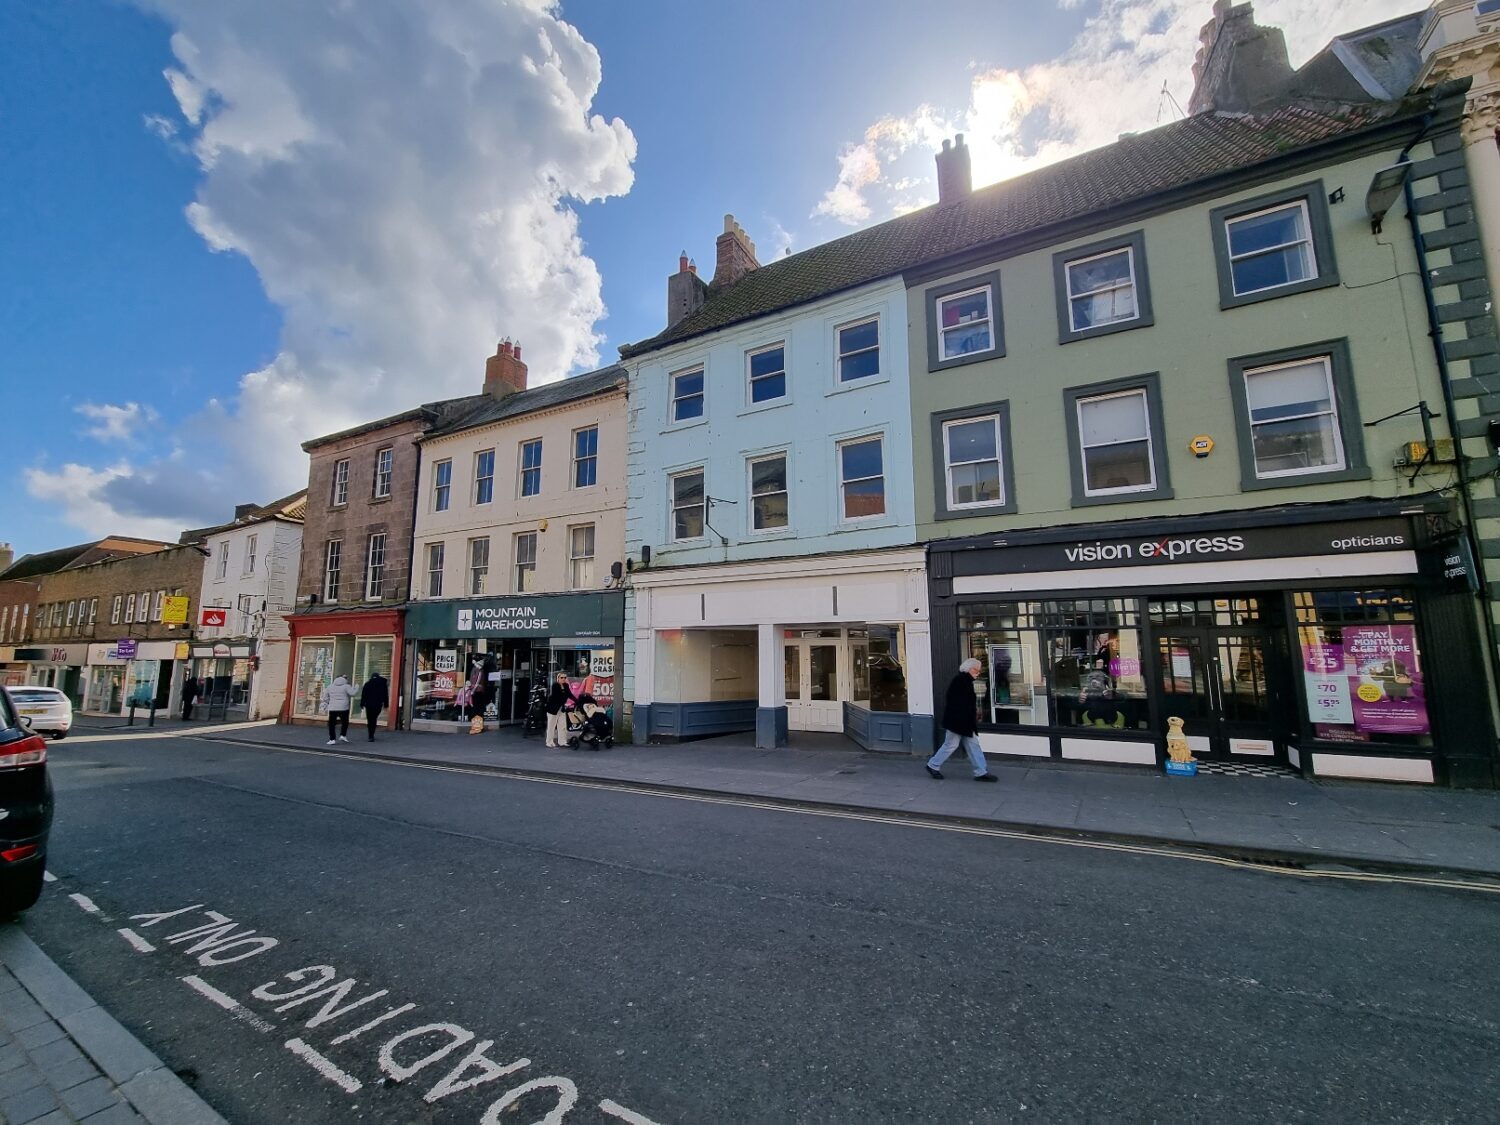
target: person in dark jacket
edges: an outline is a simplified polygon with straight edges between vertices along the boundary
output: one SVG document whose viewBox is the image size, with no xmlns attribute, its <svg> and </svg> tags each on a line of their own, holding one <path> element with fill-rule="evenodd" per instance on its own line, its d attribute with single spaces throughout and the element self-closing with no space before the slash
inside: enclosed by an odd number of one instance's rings
<svg viewBox="0 0 1500 1125">
<path fill-rule="evenodd" d="M 378 725 L 380 714 L 389 705 L 389 694 L 388 683 L 377 671 L 373 671 L 361 690 L 360 702 L 365 714 L 369 741 L 375 741 L 375 731 Z"/>
<path fill-rule="evenodd" d="M 182 719 L 187 722 L 193 718 L 194 703 L 199 694 L 197 679 L 190 674 L 185 677 L 182 689 Z"/>
<path fill-rule="evenodd" d="M 556 675 L 547 699 L 547 724 L 545 740 L 546 748 L 562 747 L 567 744 L 568 736 L 566 711 L 576 705 L 576 700 L 571 690 L 566 672 L 559 671 Z"/>
<path fill-rule="evenodd" d="M 942 745 L 926 764 L 926 770 L 933 779 L 944 779 L 940 767 L 962 743 L 973 769 L 975 781 L 996 782 L 997 778 L 988 771 L 983 752 L 977 738 L 977 711 L 975 699 L 974 682 L 980 674 L 982 667 L 980 661 L 970 658 L 960 664 L 960 671 L 950 683 L 946 692 L 942 719 L 945 735 Z"/>
</svg>

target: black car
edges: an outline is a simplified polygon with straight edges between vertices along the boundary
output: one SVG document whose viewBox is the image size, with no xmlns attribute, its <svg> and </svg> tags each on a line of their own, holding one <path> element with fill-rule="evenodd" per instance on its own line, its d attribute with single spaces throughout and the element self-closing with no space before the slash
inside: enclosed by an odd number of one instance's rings
<svg viewBox="0 0 1500 1125">
<path fill-rule="evenodd" d="M 43 886 L 47 843 L 53 815 L 53 790 L 46 768 L 47 744 L 44 738 L 24 726 L 8 693 L 0 688 L 0 917 L 27 909 L 38 900 Z"/>
</svg>

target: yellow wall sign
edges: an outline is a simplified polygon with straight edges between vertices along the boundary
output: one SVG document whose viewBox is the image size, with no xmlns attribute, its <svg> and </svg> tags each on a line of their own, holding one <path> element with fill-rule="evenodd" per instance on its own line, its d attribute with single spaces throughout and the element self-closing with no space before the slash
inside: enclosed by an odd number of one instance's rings
<svg viewBox="0 0 1500 1125">
<path fill-rule="evenodd" d="M 188 616 L 189 596 L 168 596 L 163 601 L 162 620 L 163 624 L 186 624 Z"/>
<path fill-rule="evenodd" d="M 1205 457 L 1212 452 L 1214 445 L 1213 439 L 1207 435 L 1199 435 L 1190 440 L 1189 447 L 1190 451 L 1197 457 Z"/>
<path fill-rule="evenodd" d="M 189 659 L 190 654 L 190 645 L 186 642 L 178 642 L 175 648 L 175 659 L 180 661 Z"/>
</svg>

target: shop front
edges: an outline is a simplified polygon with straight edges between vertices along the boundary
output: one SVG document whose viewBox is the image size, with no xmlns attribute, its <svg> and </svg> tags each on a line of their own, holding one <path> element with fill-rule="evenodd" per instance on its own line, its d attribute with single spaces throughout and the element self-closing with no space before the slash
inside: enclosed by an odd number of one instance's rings
<svg viewBox="0 0 1500 1125">
<path fill-rule="evenodd" d="M 138 710 L 148 711 L 153 707 L 162 712 L 174 708 L 180 695 L 180 678 L 177 674 L 177 660 L 187 647 L 180 642 L 121 640 L 112 642 L 97 642 L 87 645 L 82 710 L 98 714 L 123 714 L 133 706 Z"/>
<path fill-rule="evenodd" d="M 1163 764 L 1169 717 L 1179 719 L 1195 757 L 1212 772 L 1255 773 L 1285 769 L 1308 775 L 1470 785 L 1493 784 L 1495 759 L 1489 688 L 1472 575 L 1445 512 L 1370 502 L 1015 533 L 930 545 L 936 687 L 944 689 L 964 658 L 977 658 L 983 671 L 974 684 L 981 742 L 987 753 L 1147 766 Z"/>
<path fill-rule="evenodd" d="M 10 687 L 25 685 L 28 667 L 25 662 L 17 660 L 15 646 L 0 646 L 0 685 Z"/>
<path fill-rule="evenodd" d="M 404 608 L 343 611 L 310 612 L 287 617 L 291 633 L 294 656 L 289 668 L 287 699 L 283 709 L 283 721 L 323 722 L 326 718 L 325 694 L 339 674 L 358 687 L 377 671 L 390 682 L 391 703 L 382 723 L 389 729 L 396 729 L 404 702 L 400 692 L 400 642 L 404 613 Z M 363 712 L 356 695 L 352 716 L 360 718 Z"/>
<path fill-rule="evenodd" d="M 841 733 L 867 749 L 905 753 L 932 740 L 932 710 L 925 560 L 920 548 L 637 572 L 631 576 L 635 591 L 633 728 L 636 741 L 679 740 L 745 731 L 762 747 L 786 745 L 799 732 Z"/>
<path fill-rule="evenodd" d="M 203 717 L 210 719 L 244 720 L 248 717 L 254 671 L 252 666 L 253 646 L 249 641 L 222 641 L 209 644 L 196 643 L 191 646 L 189 674 L 200 684 L 196 706 L 203 708 Z"/>
<path fill-rule="evenodd" d="M 410 729 L 449 731 L 467 729 L 466 702 L 480 684 L 487 684 L 486 724 L 499 725 L 523 722 L 533 688 L 549 683 L 559 671 L 566 673 L 575 695 L 586 693 L 614 716 L 625 598 L 622 590 L 419 602 L 408 606 L 405 626 L 411 682 L 406 686 L 412 702 Z"/>
<path fill-rule="evenodd" d="M 81 643 L 59 645 L 18 647 L 14 651 L 15 663 L 24 663 L 26 669 L 24 680 L 27 684 L 54 687 L 68 695 L 75 709 L 80 709 L 84 699 L 85 670 L 89 645 Z"/>
</svg>

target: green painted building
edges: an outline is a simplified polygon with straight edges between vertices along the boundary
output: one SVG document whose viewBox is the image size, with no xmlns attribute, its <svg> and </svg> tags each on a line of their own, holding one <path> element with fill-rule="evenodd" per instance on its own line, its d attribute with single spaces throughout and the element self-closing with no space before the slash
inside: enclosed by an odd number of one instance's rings
<svg viewBox="0 0 1500 1125">
<path fill-rule="evenodd" d="M 1500 363 L 1459 132 L 1464 83 L 1406 97 L 1337 105 L 1295 96 L 1241 112 L 1209 111 L 979 192 L 969 191 L 963 139 L 938 157 L 953 249 L 906 269 L 918 539 L 928 540 L 934 684 L 939 696 L 965 657 L 981 660 L 976 699 L 986 753 L 1154 766 L 1167 762 L 1168 719 L 1179 718 L 1195 758 L 1212 770 L 1311 774 L 1484 786 L 1496 783 L 1493 596 L 1500 536 L 1487 388 Z"/>
</svg>

